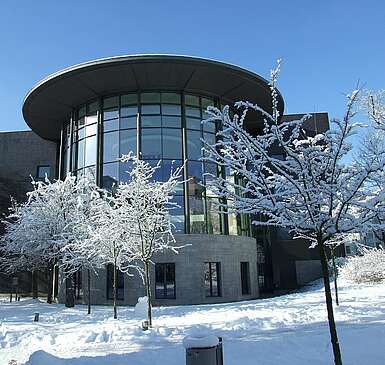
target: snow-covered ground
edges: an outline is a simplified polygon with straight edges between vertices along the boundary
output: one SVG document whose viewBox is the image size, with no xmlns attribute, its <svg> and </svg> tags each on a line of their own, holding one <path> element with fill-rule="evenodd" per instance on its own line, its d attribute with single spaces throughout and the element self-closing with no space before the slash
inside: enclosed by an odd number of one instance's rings
<svg viewBox="0 0 385 365">
<path fill-rule="evenodd" d="M 0 302 L 0 365 L 6 364 L 15 359 L 17 364 L 40 365 L 87 365 L 156 364 L 184 365 L 185 357 L 182 341 L 186 335 L 209 333 L 224 337 L 224 365 L 311 364 L 333 364 L 324 303 L 323 290 L 320 285 L 315 285 L 302 292 L 270 299 L 226 304 L 154 308 L 154 328 L 144 333 L 140 327 L 141 318 L 135 317 L 133 308 L 119 307 L 119 320 L 112 319 L 112 307 L 93 307 L 93 315 L 87 316 L 85 305 L 67 309 L 62 305 L 50 305 L 34 300 L 26 300 L 16 303 Z M 340 295 L 341 305 L 335 310 L 344 364 L 385 364 L 385 284 L 371 286 L 342 284 Z M 33 323 L 34 312 L 40 312 L 40 322 Z"/>
</svg>

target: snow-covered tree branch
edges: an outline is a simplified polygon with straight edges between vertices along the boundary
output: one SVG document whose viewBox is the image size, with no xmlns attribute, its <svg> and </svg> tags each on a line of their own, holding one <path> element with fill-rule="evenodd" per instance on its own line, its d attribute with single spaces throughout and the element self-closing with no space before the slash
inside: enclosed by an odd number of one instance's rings
<svg viewBox="0 0 385 365">
<path fill-rule="evenodd" d="M 369 189 L 371 181 L 384 166 L 385 156 L 383 149 L 365 161 L 358 161 L 347 164 L 343 161 L 351 150 L 350 137 L 364 125 L 352 122 L 356 114 L 356 104 L 359 94 L 358 89 L 347 96 L 346 112 L 342 120 L 334 120 L 331 129 L 321 134 L 309 133 L 303 125 L 308 116 L 296 121 L 281 121 L 278 108 L 276 85 L 279 66 L 271 72 L 271 80 L 270 84 L 273 108 L 271 112 L 264 110 L 258 105 L 242 101 L 235 103 L 236 114 L 232 116 L 228 105 L 222 110 L 211 107 L 207 108 L 210 117 L 207 121 L 220 121 L 224 129 L 217 134 L 217 141 L 213 146 L 205 142 L 206 159 L 228 168 L 233 174 L 225 178 L 213 176 L 213 187 L 220 198 L 233 202 L 229 207 L 229 213 L 246 213 L 253 214 L 254 224 L 283 227 L 292 232 L 295 237 L 307 239 L 313 248 L 318 246 L 323 271 L 326 301 L 331 335 L 336 364 L 341 364 L 341 358 L 334 318 L 328 273 L 326 243 L 337 235 L 359 231 L 363 225 L 377 225 L 372 219 L 380 212 L 384 210 L 385 187 L 374 192 Z M 254 111 L 263 116 L 262 133 L 254 136 L 244 128 L 249 111 Z M 277 158 L 273 152 L 278 150 L 285 158 Z"/>
</svg>

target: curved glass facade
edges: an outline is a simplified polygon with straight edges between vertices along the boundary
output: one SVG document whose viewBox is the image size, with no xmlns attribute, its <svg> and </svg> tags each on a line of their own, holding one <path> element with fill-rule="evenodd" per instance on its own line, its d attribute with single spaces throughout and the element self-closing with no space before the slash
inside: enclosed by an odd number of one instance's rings
<svg viewBox="0 0 385 365">
<path fill-rule="evenodd" d="M 219 101 L 204 96 L 171 92 L 147 92 L 123 94 L 108 96 L 93 101 L 74 110 L 70 122 L 63 125 L 61 179 L 69 172 L 79 175 L 86 173 L 93 175 L 99 185 L 109 190 L 118 181 L 126 181 L 129 177 L 126 171 L 130 169 L 129 163 L 123 163 L 119 161 L 120 156 L 132 151 L 136 154 L 139 150 L 142 159 L 154 164 L 161 160 L 161 167 L 157 170 L 155 179 L 160 180 L 167 179 L 173 167 L 180 166 L 186 161 L 183 180 L 189 180 L 176 191 L 174 199 L 180 207 L 172 212 L 176 232 L 183 233 L 231 234 L 250 235 L 250 226 L 248 217 L 232 216 L 218 212 L 218 206 L 214 203 L 219 199 L 207 188 L 209 176 L 204 173 L 224 174 L 216 164 L 202 162 L 202 138 L 215 141 L 215 132 L 222 126 L 211 123 L 202 124 L 201 120 L 205 118 L 205 109 L 211 105 L 218 106 Z"/>
</svg>

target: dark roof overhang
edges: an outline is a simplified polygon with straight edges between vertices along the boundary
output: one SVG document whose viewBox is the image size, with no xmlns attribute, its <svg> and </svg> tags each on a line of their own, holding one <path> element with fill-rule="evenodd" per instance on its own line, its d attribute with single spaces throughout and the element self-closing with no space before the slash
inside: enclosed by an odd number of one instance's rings
<svg viewBox="0 0 385 365">
<path fill-rule="evenodd" d="M 232 104 L 236 101 L 241 100 L 257 103 L 266 110 L 271 111 L 271 98 L 268 82 L 260 76 L 252 72 L 236 66 L 212 60 L 187 56 L 165 55 L 128 55 L 91 61 L 70 67 L 55 73 L 40 81 L 26 96 L 23 106 L 23 117 L 32 130 L 45 139 L 58 140 L 62 123 L 68 120 L 72 110 L 80 105 L 100 96 L 123 92 L 147 90 L 172 90 L 196 93 L 219 98 L 225 102 Z M 278 93 L 279 100 L 278 107 L 282 116 L 284 107 L 283 97 Z M 256 115 L 251 119 L 259 119 Z"/>
</svg>

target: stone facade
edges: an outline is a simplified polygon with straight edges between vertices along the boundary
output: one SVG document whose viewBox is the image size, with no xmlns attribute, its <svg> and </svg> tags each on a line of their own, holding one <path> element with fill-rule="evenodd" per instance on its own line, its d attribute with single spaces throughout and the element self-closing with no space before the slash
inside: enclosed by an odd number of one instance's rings
<svg viewBox="0 0 385 365">
<path fill-rule="evenodd" d="M 7 215 L 11 201 L 11 197 L 20 202 L 26 199 L 26 193 L 32 189 L 31 180 L 32 178 L 36 179 L 38 166 L 50 166 L 51 173 L 51 177 L 55 178 L 57 174 L 57 143 L 43 139 L 31 131 L 23 131 L 19 132 L 0 132 L 0 221 Z M 19 290 L 23 293 L 29 292 L 31 288 L 30 273 L 19 273 Z M 0 292 L 9 292 L 11 289 L 9 277 L 0 274 Z M 45 275 L 39 274 L 40 289 L 45 290 Z M 0 223 L 0 236 L 3 228 Z"/>
<path fill-rule="evenodd" d="M 177 305 L 200 304 L 246 300 L 258 298 L 259 292 L 257 279 L 256 242 L 253 238 L 237 236 L 209 235 L 176 235 L 177 245 L 185 245 L 178 254 L 167 252 L 156 255 L 153 259 L 154 263 L 175 263 L 176 299 L 155 299 L 155 271 L 153 264 L 151 268 L 151 286 L 154 305 Z M 213 297 L 205 297 L 204 266 L 206 262 L 220 262 L 220 278 L 221 296 Z M 144 295 L 143 285 L 138 274 L 134 272 L 133 276 L 124 275 L 124 300 L 119 300 L 118 305 L 133 305 L 137 303 L 137 298 Z M 106 270 L 100 270 L 98 275 L 92 274 L 91 283 L 91 303 L 96 304 L 109 304 L 113 302 L 107 299 L 107 285 Z M 242 295 L 240 262 L 249 262 L 250 295 Z M 84 291 L 83 297 L 79 302 L 86 302 L 87 285 L 86 272 L 82 272 L 82 284 Z M 59 301 L 64 303 L 65 295 L 65 283 L 61 281 L 59 292 Z"/>
</svg>

